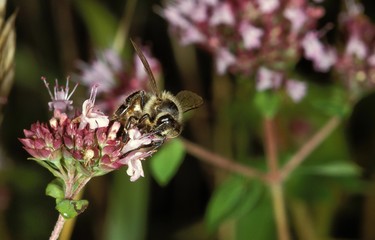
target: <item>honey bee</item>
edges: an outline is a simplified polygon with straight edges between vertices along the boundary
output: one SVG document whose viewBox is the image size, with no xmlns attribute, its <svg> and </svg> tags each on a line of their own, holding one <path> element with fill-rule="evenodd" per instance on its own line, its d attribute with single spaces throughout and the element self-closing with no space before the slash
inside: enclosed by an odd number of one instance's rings
<svg viewBox="0 0 375 240">
<path fill-rule="evenodd" d="M 112 119 L 120 122 L 123 124 L 125 132 L 133 126 L 137 126 L 141 132 L 148 133 L 153 132 L 165 138 L 175 138 L 181 133 L 182 127 L 183 113 L 193 109 L 197 108 L 203 104 L 203 99 L 198 95 L 190 91 L 185 90 L 181 91 L 175 95 L 167 91 L 160 92 L 157 86 L 154 76 L 148 63 L 144 55 L 136 43 L 131 40 L 132 44 L 146 71 L 148 76 L 151 89 L 151 92 L 147 92 L 143 90 L 137 91 L 128 96 L 124 102 L 115 112 Z"/>
</svg>

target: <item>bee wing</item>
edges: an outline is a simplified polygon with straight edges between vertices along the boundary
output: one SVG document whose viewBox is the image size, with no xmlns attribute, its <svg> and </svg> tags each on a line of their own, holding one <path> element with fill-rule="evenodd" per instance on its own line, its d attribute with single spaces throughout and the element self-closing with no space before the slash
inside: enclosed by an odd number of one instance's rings
<svg viewBox="0 0 375 240">
<path fill-rule="evenodd" d="M 146 58 L 142 52 L 137 44 L 131 39 L 130 40 L 134 48 L 142 63 L 148 76 L 150 81 L 151 89 L 156 96 L 160 97 L 160 95 L 156 82 L 155 78 L 152 72 L 148 62 Z"/>
<path fill-rule="evenodd" d="M 200 107 L 203 103 L 203 98 L 198 95 L 190 91 L 184 90 L 182 91 L 180 91 L 176 96 L 176 97 L 180 104 L 183 112 L 186 112 L 193 109 Z"/>
</svg>

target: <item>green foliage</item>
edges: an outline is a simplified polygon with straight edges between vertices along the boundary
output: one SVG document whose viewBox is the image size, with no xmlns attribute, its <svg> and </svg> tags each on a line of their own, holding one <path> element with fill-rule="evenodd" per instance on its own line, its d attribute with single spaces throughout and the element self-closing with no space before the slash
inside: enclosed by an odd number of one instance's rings
<svg viewBox="0 0 375 240">
<path fill-rule="evenodd" d="M 66 219 L 70 219 L 75 217 L 81 213 L 87 208 L 89 203 L 88 202 L 87 200 L 77 200 L 63 199 L 57 201 L 56 208 L 62 216 Z"/>
<path fill-rule="evenodd" d="M 273 212 L 273 206 L 270 197 L 267 193 L 258 203 L 249 214 L 244 215 L 240 218 L 238 220 L 236 228 L 236 240 L 247 240 L 249 239 L 254 240 L 272 240 L 277 239 L 274 219 Z"/>
<path fill-rule="evenodd" d="M 259 110 L 263 116 L 264 117 L 269 118 L 273 118 L 271 117 L 275 116 L 279 109 L 281 100 L 279 95 L 273 92 L 266 91 L 262 91 L 260 92 L 256 92 L 255 95 L 254 103 L 255 105 Z"/>
<path fill-rule="evenodd" d="M 231 176 L 225 181 L 215 190 L 206 210 L 205 219 L 209 230 L 213 231 L 222 223 L 229 218 L 237 218 L 241 217 L 250 213 L 250 212 L 258 202 L 262 194 L 263 190 L 263 185 L 256 181 L 249 181 L 241 177 L 237 176 Z"/>
<path fill-rule="evenodd" d="M 46 191 L 46 195 L 52 197 L 56 199 L 62 199 L 65 197 L 64 190 L 64 183 L 61 178 L 56 178 L 47 185 Z"/>
<path fill-rule="evenodd" d="M 180 139 L 173 139 L 167 143 L 154 155 L 150 161 L 151 172 L 156 181 L 162 186 L 167 185 L 169 181 L 170 181 L 177 171 L 183 160 L 185 155 L 185 149 L 183 144 Z"/>
<path fill-rule="evenodd" d="M 100 48 L 106 48 L 110 47 L 113 43 L 114 37 L 116 33 L 117 27 L 116 20 L 111 12 L 108 11 L 100 2 L 93 0 L 80 0 L 73 2 L 76 6 L 84 20 L 89 31 L 90 36 L 94 43 L 94 45 Z"/>
<path fill-rule="evenodd" d="M 139 179 L 136 183 L 129 181 L 129 176 L 122 171 L 113 172 L 114 177 L 110 187 L 107 209 L 108 208 L 105 221 L 104 237 L 101 239 L 122 240 L 126 235 L 126 239 L 132 240 L 143 239 L 147 238 L 145 230 L 147 226 L 148 209 L 149 199 L 149 182 L 148 178 Z"/>
<path fill-rule="evenodd" d="M 353 162 L 343 161 L 334 161 L 336 162 L 331 162 L 324 164 L 317 165 L 315 166 L 301 167 L 298 169 L 298 173 L 306 174 L 310 174 L 323 176 L 332 177 L 350 177 L 352 176 L 359 177 L 361 172 L 358 166 L 352 163 Z"/>
<path fill-rule="evenodd" d="M 348 99 L 347 93 L 342 89 L 337 87 L 333 87 L 331 92 L 327 93 L 328 95 L 323 98 L 321 97 L 315 97 L 311 100 L 313 106 L 322 112 L 330 116 L 347 117 L 351 110 L 351 107 L 349 103 L 347 97 Z M 321 92 L 320 95 L 322 94 Z"/>
</svg>

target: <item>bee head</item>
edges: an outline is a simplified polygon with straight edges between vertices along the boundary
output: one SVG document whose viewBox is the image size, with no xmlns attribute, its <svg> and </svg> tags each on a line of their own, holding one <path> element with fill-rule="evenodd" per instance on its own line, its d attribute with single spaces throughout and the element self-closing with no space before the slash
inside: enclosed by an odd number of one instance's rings
<svg viewBox="0 0 375 240">
<path fill-rule="evenodd" d="M 181 123 L 176 120 L 171 114 L 167 113 L 162 115 L 161 115 L 156 118 L 156 126 L 157 124 L 156 130 L 160 132 L 160 135 L 167 138 L 174 138 L 176 137 L 181 133 L 182 129 Z"/>
</svg>

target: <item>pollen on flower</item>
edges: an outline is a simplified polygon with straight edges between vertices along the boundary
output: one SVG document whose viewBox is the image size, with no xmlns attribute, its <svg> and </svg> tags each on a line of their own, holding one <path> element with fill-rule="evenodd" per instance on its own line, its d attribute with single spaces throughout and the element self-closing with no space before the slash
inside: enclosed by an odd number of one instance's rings
<svg viewBox="0 0 375 240">
<path fill-rule="evenodd" d="M 85 161 L 90 161 L 93 157 L 94 159 L 95 154 L 94 150 L 90 149 L 87 149 L 84 153 L 83 158 Z"/>
<path fill-rule="evenodd" d="M 69 94 L 69 77 L 67 78 L 65 88 L 63 86 L 59 86 L 56 78 L 55 83 L 53 94 L 52 93 L 49 87 L 49 83 L 47 82 L 45 77 L 40 78 L 42 79 L 47 89 L 52 101 L 51 100 L 48 104 L 51 111 L 52 110 L 60 112 L 66 112 L 67 110 L 71 110 L 72 108 L 73 101 L 71 100 L 70 99 L 72 95 L 76 89 L 78 85 L 77 83 Z"/>
</svg>

